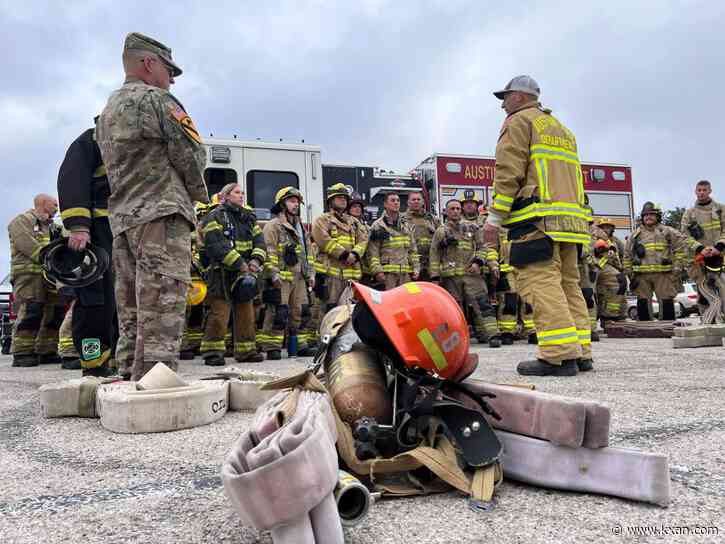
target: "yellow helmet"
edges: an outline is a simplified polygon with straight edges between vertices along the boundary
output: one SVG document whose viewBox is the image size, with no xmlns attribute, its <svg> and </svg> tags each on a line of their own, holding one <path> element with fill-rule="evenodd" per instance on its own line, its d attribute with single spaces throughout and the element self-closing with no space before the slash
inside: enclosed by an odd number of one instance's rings
<svg viewBox="0 0 725 544">
<path fill-rule="evenodd" d="M 290 186 L 281 188 L 276 194 L 274 204 L 271 209 L 270 207 L 270 212 L 275 215 L 279 213 L 283 210 L 283 204 L 284 200 L 293 196 L 299 199 L 300 204 L 304 203 L 303 195 L 297 188 Z"/>
<path fill-rule="evenodd" d="M 345 184 L 341 183 L 336 183 L 327 188 L 326 200 L 328 203 L 330 199 L 336 196 L 343 196 L 350 200 L 350 193 L 349 189 Z"/>
<path fill-rule="evenodd" d="M 606 217 L 599 217 L 597 223 L 597 227 L 601 227 L 605 225 L 616 226 L 615 224 L 610 218 Z"/>
<path fill-rule="evenodd" d="M 207 294 L 207 287 L 206 283 L 202 280 L 192 280 L 187 291 L 186 300 L 188 305 L 195 306 L 203 302 Z"/>
</svg>

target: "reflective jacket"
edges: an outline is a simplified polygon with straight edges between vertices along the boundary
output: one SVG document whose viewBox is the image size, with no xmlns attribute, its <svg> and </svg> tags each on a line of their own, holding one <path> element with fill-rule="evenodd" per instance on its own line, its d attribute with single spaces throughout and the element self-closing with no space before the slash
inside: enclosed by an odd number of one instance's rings
<svg viewBox="0 0 725 544">
<path fill-rule="evenodd" d="M 488 208 L 491 224 L 511 228 L 534 222 L 537 228 L 555 241 L 585 244 L 590 240 L 588 226 L 591 214 L 584 206 L 584 183 L 574 134 L 538 103 L 530 102 L 508 116 L 503 124 L 496 149 L 496 169 L 493 186 L 493 204 Z"/>
<path fill-rule="evenodd" d="M 264 227 L 263 232 L 266 249 L 267 259 L 265 263 L 265 274 L 270 280 L 277 276 L 283 280 L 291 282 L 295 277 L 303 277 L 306 281 L 312 276 L 313 270 L 309 263 L 313 262 L 310 250 L 309 243 L 301 225 L 299 231 L 289 222 L 285 212 L 281 212 L 267 223 Z"/>
<path fill-rule="evenodd" d="M 212 267 L 219 267 L 231 271 L 245 271 L 249 260 L 256 259 L 260 266 L 264 264 L 266 257 L 265 244 L 261 229 L 257 224 L 255 215 L 248 206 L 239 207 L 229 203 L 224 203 L 207 214 L 202 221 L 202 228 L 204 244 L 204 252 Z"/>
<path fill-rule="evenodd" d="M 8 230 L 10 242 L 11 262 L 11 280 L 25 274 L 35 274 L 40 275 L 42 271 L 38 258 L 40 251 L 51 241 L 51 232 L 58 228 L 49 220 L 40 217 L 31 209 L 15 217 L 8 225 Z"/>
<path fill-rule="evenodd" d="M 625 247 L 624 267 L 625 273 L 664 273 L 683 270 L 685 262 L 685 238 L 680 232 L 673 228 L 662 224 L 657 224 L 653 227 L 639 226 L 629 238 Z"/>
<path fill-rule="evenodd" d="M 396 222 L 391 221 L 386 211 L 371 226 L 367 252 L 369 256 L 370 274 L 375 275 L 379 273 L 416 274 L 420 273 L 420 264 L 415 241 L 412 230 L 408 224 L 399 216 Z"/>
<path fill-rule="evenodd" d="M 338 215 L 334 212 L 326 212 L 314 221 L 312 231 L 312 237 L 319 250 L 315 263 L 316 272 L 334 277 L 352 280 L 359 280 L 362 275 L 360 262 L 366 250 L 368 242 L 367 230 L 359 221 L 347 214 Z M 350 253 L 354 253 L 357 257 L 357 261 L 351 266 L 346 265 L 345 261 Z"/>
<path fill-rule="evenodd" d="M 102 161 L 100 150 L 95 140 L 95 129 L 91 128 L 87 130 L 76 139 L 69 147 L 59 171 L 57 184 L 61 217 L 64 227 L 70 231 L 89 231 L 92 219 L 108 218 L 108 201 L 110 190 L 105 166 Z"/>
<path fill-rule="evenodd" d="M 723 205 L 711 200 L 708 204 L 702 205 L 697 203 L 683 214 L 680 230 L 687 238 L 687 245 L 694 253 L 698 253 L 707 246 L 715 247 L 718 244 L 725 245 L 725 222 L 723 219 Z"/>
<path fill-rule="evenodd" d="M 470 265 L 474 262 L 483 268 L 485 264 L 487 249 L 483 241 L 483 231 L 475 223 L 463 220 L 456 222 L 450 220 L 437 229 L 433 237 L 431 244 L 429 263 L 431 277 L 461 277 L 469 273 L 467 271 Z"/>
<path fill-rule="evenodd" d="M 431 243 L 434 234 L 436 230 L 441 224 L 437 217 L 428 212 L 423 211 L 419 212 L 408 210 L 402 217 L 402 221 L 410 228 L 416 247 L 419 258 L 420 266 L 421 270 L 427 270 Z"/>
</svg>

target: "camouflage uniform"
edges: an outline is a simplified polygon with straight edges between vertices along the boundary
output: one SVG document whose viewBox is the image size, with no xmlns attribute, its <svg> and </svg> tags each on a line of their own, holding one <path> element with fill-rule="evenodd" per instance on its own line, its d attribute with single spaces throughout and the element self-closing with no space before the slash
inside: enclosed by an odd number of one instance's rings
<svg viewBox="0 0 725 544">
<path fill-rule="evenodd" d="M 473 312 L 475 333 L 480 338 L 497 339 L 500 335 L 493 306 L 489 302 L 487 288 L 483 275 L 489 256 L 493 254 L 483 241 L 483 231 L 473 222 L 462 220 L 456 222 L 449 220 L 437 229 L 432 239 L 429 259 L 431 280 L 440 278 L 441 284 L 456 300 L 465 311 L 466 306 L 470 306 Z M 478 275 L 467 271 L 472 263 L 478 264 L 482 270 Z"/>
<path fill-rule="evenodd" d="M 223 357 L 226 349 L 225 339 L 231 314 L 233 326 L 233 346 L 235 358 L 239 360 L 245 359 L 257 353 L 255 334 L 256 327 L 253 301 L 243 302 L 232 301 L 231 287 L 240 274 L 248 273 L 248 264 L 253 258 L 261 269 L 266 257 L 263 235 L 252 209 L 246 206 L 242 207 L 226 202 L 209 213 L 202 221 L 202 228 L 204 239 L 204 250 L 210 263 L 207 273 L 208 292 L 207 297 L 209 307 L 203 339 L 201 343 L 201 355 L 207 360 Z"/>
<path fill-rule="evenodd" d="M 207 190 L 202 176 L 206 155 L 193 123 L 175 97 L 168 91 L 148 85 L 133 77 L 128 77 L 121 88 L 112 94 L 97 124 L 97 138 L 108 173 L 111 190 L 109 201 L 110 223 L 114 238 L 113 250 L 120 335 L 117 348 L 117 356 L 122 374 L 130 372 L 133 380 L 139 379 L 159 360 L 175 368 L 183 331 L 187 290 L 190 282 L 191 234 L 195 224 L 194 201 L 208 202 Z"/>
<path fill-rule="evenodd" d="M 368 242 L 368 233 L 366 228 L 357 220 L 345 213 L 341 214 L 331 211 L 325 213 L 314 221 L 312 229 L 312 239 L 317 244 L 319 252 L 315 262 L 316 278 L 315 290 L 317 295 L 325 304 L 325 312 L 337 305 L 340 296 L 350 280 L 360 281 L 362 275 L 360 261 L 366 250 Z M 358 258 L 353 265 L 349 266 L 344 262 L 352 252 Z"/>
<path fill-rule="evenodd" d="M 282 349 L 285 332 L 297 336 L 298 350 L 305 350 L 308 346 L 308 334 L 300 334 L 302 306 L 308 304 L 307 286 L 314 273 L 314 269 L 308 264 L 309 246 L 302 224 L 297 220 L 294 225 L 290 223 L 286 213 L 282 211 L 265 225 L 263 232 L 267 255 L 264 272 L 266 283 L 266 291 L 263 295 L 263 299 L 272 296 L 274 302 L 266 304 L 261 349 L 267 352 Z M 274 279 L 281 281 L 281 288 L 276 288 L 271 284 Z"/>
<path fill-rule="evenodd" d="M 419 274 L 419 280 L 426 281 L 430 280 L 429 267 L 429 256 L 432 237 L 437 229 L 441 224 L 438 218 L 425 211 L 416 212 L 409 210 L 402 215 L 402 222 L 410 227 L 419 258 L 420 273 Z"/>
<path fill-rule="evenodd" d="M 420 270 L 419 257 L 411 228 L 399 216 L 394 223 L 390 218 L 388 212 L 384 211 L 383 215 L 372 224 L 366 253 L 369 257 L 370 267 L 370 274 L 374 277 L 380 273 L 384 273 L 384 289 L 389 290 L 410 281 L 411 275 L 416 276 Z"/>
<path fill-rule="evenodd" d="M 57 231 L 52 221 L 38 216 L 34 210 L 29 210 L 14 218 L 8 226 L 11 255 L 11 281 L 18 310 L 13 332 L 12 351 L 14 362 L 22 366 L 32 366 L 38 362 L 57 362 L 58 331 L 64 318 L 64 309 L 56 290 L 50 287 L 44 279 L 38 257 L 42 248 L 48 244 Z"/>
</svg>

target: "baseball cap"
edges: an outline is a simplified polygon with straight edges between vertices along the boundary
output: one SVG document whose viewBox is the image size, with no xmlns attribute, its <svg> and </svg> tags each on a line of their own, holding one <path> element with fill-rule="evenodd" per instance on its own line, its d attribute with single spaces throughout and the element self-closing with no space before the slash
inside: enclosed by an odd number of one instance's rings
<svg viewBox="0 0 725 544">
<path fill-rule="evenodd" d="M 503 100 L 507 92 L 518 91 L 533 95 L 538 98 L 540 94 L 540 89 L 538 84 L 531 76 L 525 75 L 520 75 L 515 77 L 506 85 L 504 89 L 493 93 L 496 98 Z"/>
<path fill-rule="evenodd" d="M 124 51 L 131 49 L 143 50 L 152 52 L 159 56 L 162 60 L 172 71 L 172 77 L 179 77 L 182 73 L 181 68 L 175 64 L 172 58 L 172 53 L 171 49 L 162 43 L 141 33 L 134 32 L 127 35 L 124 44 Z"/>
</svg>

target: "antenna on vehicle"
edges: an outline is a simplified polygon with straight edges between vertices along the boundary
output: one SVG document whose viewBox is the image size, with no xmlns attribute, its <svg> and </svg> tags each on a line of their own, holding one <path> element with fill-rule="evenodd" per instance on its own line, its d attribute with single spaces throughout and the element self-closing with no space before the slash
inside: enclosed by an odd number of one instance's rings
<svg viewBox="0 0 725 544">
<path fill-rule="evenodd" d="M 213 133 L 210 133 L 210 137 L 213 137 Z"/>
<path fill-rule="evenodd" d="M 235 133 L 233 136 L 234 139 L 237 139 L 237 135 Z"/>
</svg>

